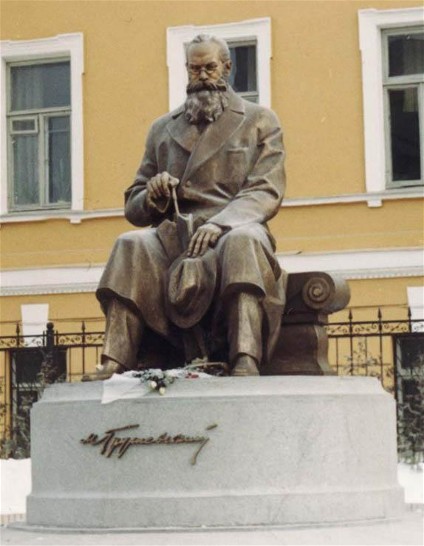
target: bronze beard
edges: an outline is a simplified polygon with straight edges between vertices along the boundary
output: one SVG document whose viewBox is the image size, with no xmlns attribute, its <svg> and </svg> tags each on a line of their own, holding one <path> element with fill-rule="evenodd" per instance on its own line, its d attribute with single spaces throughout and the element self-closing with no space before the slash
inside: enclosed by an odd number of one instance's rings
<svg viewBox="0 0 424 546">
<path fill-rule="evenodd" d="M 224 111 L 228 104 L 228 100 L 226 95 L 227 85 L 225 79 L 219 79 L 216 83 L 208 82 L 200 82 L 193 84 L 188 83 L 187 90 L 187 98 L 185 102 L 185 116 L 188 122 L 192 124 L 210 123 L 216 121 Z"/>
</svg>

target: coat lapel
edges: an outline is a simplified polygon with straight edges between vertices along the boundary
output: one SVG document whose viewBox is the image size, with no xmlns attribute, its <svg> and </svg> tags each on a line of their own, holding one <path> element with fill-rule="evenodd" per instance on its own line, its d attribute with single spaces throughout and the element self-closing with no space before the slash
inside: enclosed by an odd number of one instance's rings
<svg viewBox="0 0 424 546">
<path fill-rule="evenodd" d="M 188 161 L 184 175 L 183 180 L 187 180 L 196 170 L 218 152 L 219 150 L 244 121 L 244 106 L 240 98 L 235 93 L 230 92 L 230 98 L 228 107 L 216 122 L 210 123 L 202 134 Z"/>
<path fill-rule="evenodd" d="M 173 116 L 173 117 L 167 125 L 168 132 L 175 141 L 184 149 L 191 153 L 194 149 L 196 144 L 199 139 L 199 133 L 197 127 L 188 123 L 183 115 L 184 109 L 183 107 L 179 108 Z"/>
<path fill-rule="evenodd" d="M 200 137 L 196 126 L 189 124 L 183 115 L 184 107 L 179 108 L 175 113 L 172 120 L 168 123 L 167 127 L 171 136 L 178 144 L 191 153 L 182 181 L 186 180 L 203 164 L 219 151 L 219 150 L 244 121 L 244 115 L 245 109 L 242 100 L 231 90 L 229 93 L 229 104 L 227 108 L 217 121 L 209 124 Z"/>
</svg>

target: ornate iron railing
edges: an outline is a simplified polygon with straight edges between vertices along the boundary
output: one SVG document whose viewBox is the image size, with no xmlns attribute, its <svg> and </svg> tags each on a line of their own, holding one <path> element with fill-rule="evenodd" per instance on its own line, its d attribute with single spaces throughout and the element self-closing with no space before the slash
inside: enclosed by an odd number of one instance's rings
<svg viewBox="0 0 424 546">
<path fill-rule="evenodd" d="M 50 380 L 80 381 L 85 374 L 92 374 L 99 360 L 104 337 L 103 331 L 88 331 L 83 321 L 78 331 L 64 333 L 57 331 L 52 323 L 47 324 L 45 332 L 38 336 L 26 336 L 22 334 L 20 325 L 17 323 L 14 335 L 0 336 L 0 383 L 1 395 L 0 435 L 4 435 L 6 430 L 11 430 L 22 406 L 28 407 L 38 396 L 43 387 L 40 375 L 43 365 L 51 373 Z M 417 380 L 416 371 L 424 375 L 424 321 L 413 320 L 409 311 L 405 319 L 384 320 L 381 310 L 377 310 L 376 320 L 357 321 L 350 310 L 347 322 L 330 323 L 326 328 L 329 342 L 329 363 L 339 375 L 354 375 L 373 376 L 379 378 L 384 388 L 393 394 L 402 404 L 410 395 L 406 392 L 416 389 Z"/>
<path fill-rule="evenodd" d="M 378 308 L 376 320 L 369 321 L 354 321 L 352 311 L 349 312 L 348 321 L 330 324 L 326 327 L 329 340 L 329 360 L 339 375 L 369 375 L 378 377 L 387 390 L 394 393 L 398 399 L 400 385 L 397 380 L 402 371 L 403 366 L 401 346 L 402 340 L 409 339 L 415 340 L 417 347 L 417 355 L 424 351 L 424 320 L 413 320 L 409 308 L 406 319 L 384 320 L 381 310 Z"/>
</svg>

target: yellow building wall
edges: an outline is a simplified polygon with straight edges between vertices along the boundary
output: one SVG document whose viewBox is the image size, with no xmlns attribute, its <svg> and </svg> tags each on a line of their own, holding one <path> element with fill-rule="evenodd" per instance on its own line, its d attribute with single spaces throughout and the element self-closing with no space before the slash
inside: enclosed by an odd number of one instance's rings
<svg viewBox="0 0 424 546">
<path fill-rule="evenodd" d="M 148 129 L 153 120 L 168 110 L 168 75 L 166 63 L 166 29 L 173 26 L 219 24 L 270 16 L 272 32 L 271 88 L 272 106 L 282 121 L 287 152 L 288 198 L 299 198 L 364 193 L 365 189 L 361 62 L 358 33 L 358 10 L 372 8 L 380 10 L 422 6 L 421 0 L 373 1 L 280 0 L 276 1 L 158 1 L 32 0 L 34 1 L 1 1 L 1 40 L 27 40 L 77 32 L 84 34 L 83 118 L 84 128 L 84 209 L 88 211 L 122 207 L 124 189 L 130 185 L 141 158 Z M 384 201 L 380 208 L 369 208 L 366 203 L 337 204 L 317 206 L 283 207 L 270 224 L 280 252 L 324 252 L 369 249 L 389 249 L 422 246 L 423 210 L 422 199 Z M 104 264 L 118 234 L 133 228 L 121 217 L 84 219 L 79 225 L 60 218 L 41 222 L 5 223 L 1 227 L 2 269 L 38 268 L 59 266 Z M 2 297 L 0 304 L 1 335 L 15 335 L 23 304 L 49 303 L 49 317 L 58 331 L 79 334 L 83 320 L 88 331 L 103 331 L 104 321 L 94 293 L 73 293 Z M 420 277 L 350 280 L 354 320 L 375 320 L 377 307 L 381 308 L 384 318 L 397 320 L 407 317 L 407 287 L 424 285 Z M 68 369 L 78 381 L 84 371 L 93 371 L 98 358 L 98 349 L 87 352 L 84 359 L 80 349 L 73 349 L 68 356 Z M 10 401 L 10 370 L 7 351 L 0 354 L 0 403 Z M 349 311 L 345 310 L 331 317 L 333 322 L 347 320 Z M 339 356 L 341 362 L 347 363 L 344 346 Z M 389 359 L 390 350 L 385 339 L 385 354 Z M 335 363 L 334 345 L 329 357 Z M 0 414 L 0 430 L 4 424 Z"/>
<path fill-rule="evenodd" d="M 123 190 L 131 183 L 142 154 L 147 131 L 151 121 L 168 110 L 168 86 L 166 60 L 166 29 L 170 26 L 193 24 L 213 24 L 269 16 L 272 23 L 272 107 L 280 115 L 286 136 L 288 185 L 287 198 L 321 196 L 365 192 L 364 169 L 361 70 L 357 17 L 358 10 L 368 8 L 388 9 L 421 6 L 421 2 L 411 1 L 372 2 L 350 1 L 269 1 L 203 2 L 119 1 L 104 2 L 82 1 L 2 1 L 2 39 L 18 40 L 39 38 L 63 33 L 83 32 L 85 45 L 84 104 L 85 210 L 121 207 Z M 277 238 L 279 251 L 375 248 L 422 245 L 422 202 L 386 201 L 381 208 L 371 209 L 365 204 L 283 208 L 272 225 Z M 79 226 L 62 220 L 28 224 L 10 224 L 2 226 L 3 268 L 14 268 L 76 263 L 104 263 L 116 234 L 130 228 L 122 218 L 84 220 Z"/>
<path fill-rule="evenodd" d="M 124 189 L 131 183 L 142 155 L 147 131 L 152 121 L 168 110 L 168 76 L 166 62 L 166 28 L 171 26 L 217 24 L 263 17 L 271 17 L 273 55 L 271 60 L 272 106 L 283 123 L 287 153 L 288 199 L 365 192 L 361 62 L 358 35 L 358 10 L 372 8 L 381 10 L 420 6 L 423 2 L 414 0 L 380 1 L 195 1 L 34 1 L 2 1 L 1 36 L 2 40 L 26 40 L 77 32 L 84 34 L 85 72 L 83 78 L 85 211 L 122 207 Z M 282 208 L 271 224 L 279 252 L 321 252 L 345 250 L 415 247 L 422 245 L 423 221 L 422 200 L 385 200 L 381 208 L 369 208 L 366 203 L 340 204 Z M 132 228 L 123 218 L 84 219 L 79 225 L 60 219 L 36 222 L 2 224 L 2 269 L 104 264 L 118 234 Z M 7 332 L 20 317 L 20 304 L 50 303 L 50 318 L 68 330 L 75 319 L 101 317 L 94 294 L 64 294 L 2 298 L 1 320 Z M 352 306 L 362 309 L 378 306 L 406 309 L 406 286 L 421 285 L 421 278 L 405 278 L 351 281 Z"/>
</svg>

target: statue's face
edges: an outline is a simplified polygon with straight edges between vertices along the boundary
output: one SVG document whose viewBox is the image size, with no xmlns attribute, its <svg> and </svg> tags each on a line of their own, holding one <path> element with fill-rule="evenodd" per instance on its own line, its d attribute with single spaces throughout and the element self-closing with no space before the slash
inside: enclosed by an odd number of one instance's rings
<svg viewBox="0 0 424 546">
<path fill-rule="evenodd" d="M 229 60 L 223 63 L 220 58 L 220 50 L 219 45 L 212 42 L 207 42 L 191 45 L 188 51 L 187 60 L 187 65 L 189 84 L 195 84 L 203 82 L 215 83 L 228 74 L 231 68 L 231 61 Z"/>
</svg>

